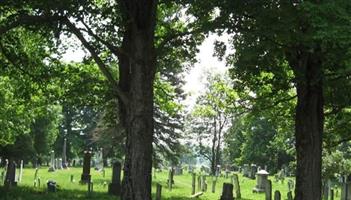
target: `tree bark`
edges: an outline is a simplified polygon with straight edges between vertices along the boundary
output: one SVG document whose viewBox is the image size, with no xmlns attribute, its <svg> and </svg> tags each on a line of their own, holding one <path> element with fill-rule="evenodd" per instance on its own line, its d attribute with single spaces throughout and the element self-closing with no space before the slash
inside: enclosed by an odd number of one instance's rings
<svg viewBox="0 0 351 200">
<path fill-rule="evenodd" d="M 153 84 L 156 68 L 156 60 L 154 44 L 154 35 L 156 19 L 156 13 L 157 1 L 143 0 L 123 0 L 121 3 L 125 19 L 125 32 L 122 47 L 123 54 L 120 58 L 120 80 L 119 84 L 122 90 L 127 94 L 128 102 L 122 105 L 121 113 L 122 121 L 125 127 L 126 133 L 126 152 L 124 170 L 122 200 L 151 200 L 152 159 L 153 126 Z"/>
<path fill-rule="evenodd" d="M 310 53 L 306 53 L 306 55 L 301 56 L 296 59 L 295 66 L 293 67 L 297 83 L 296 87 L 297 91 L 297 100 L 295 122 L 295 131 L 297 160 L 296 183 L 295 194 L 295 200 L 321 200 L 321 175 L 322 141 L 324 117 L 323 110 L 323 93 L 322 70 L 322 66 L 318 54 Z"/>
</svg>

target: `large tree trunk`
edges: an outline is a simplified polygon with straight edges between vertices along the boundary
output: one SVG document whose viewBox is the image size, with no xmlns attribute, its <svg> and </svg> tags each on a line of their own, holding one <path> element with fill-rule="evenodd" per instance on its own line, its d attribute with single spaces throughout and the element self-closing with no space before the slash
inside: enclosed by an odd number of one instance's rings
<svg viewBox="0 0 351 200">
<path fill-rule="evenodd" d="M 296 181 L 295 200 L 321 200 L 321 173 L 322 141 L 324 117 L 323 110 L 323 94 L 322 71 L 322 66 L 319 60 L 319 55 L 311 54 L 306 55 L 298 58 L 294 69 L 297 82 L 297 101 L 295 121 L 295 134 L 296 140 L 297 162 Z"/>
<path fill-rule="evenodd" d="M 128 102 L 124 102 L 121 109 L 122 119 L 126 132 L 126 152 L 124 170 L 122 197 L 123 200 L 151 200 L 152 157 L 153 127 L 153 84 L 156 68 L 156 59 L 154 45 L 154 35 L 156 19 L 156 11 L 157 1 L 143 0 L 126 0 L 121 2 L 126 21 L 124 39 L 122 46 L 123 55 L 120 58 L 120 88 L 127 94 Z"/>
</svg>

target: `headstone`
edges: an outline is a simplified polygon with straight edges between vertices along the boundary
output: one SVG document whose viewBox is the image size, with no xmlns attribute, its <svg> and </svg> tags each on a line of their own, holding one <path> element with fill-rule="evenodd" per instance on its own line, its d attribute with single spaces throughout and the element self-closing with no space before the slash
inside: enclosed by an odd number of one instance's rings
<svg viewBox="0 0 351 200">
<path fill-rule="evenodd" d="M 215 193 L 216 185 L 217 180 L 215 179 L 213 179 L 212 182 L 212 193 Z"/>
<path fill-rule="evenodd" d="M 161 200 L 162 185 L 158 183 L 156 185 L 156 200 Z"/>
<path fill-rule="evenodd" d="M 10 161 L 8 165 L 4 183 L 5 187 L 8 187 L 17 186 L 17 183 L 15 179 L 16 175 L 16 163 L 14 161 Z"/>
<path fill-rule="evenodd" d="M 255 176 L 258 171 L 257 170 L 257 166 L 254 164 L 252 164 L 250 170 L 249 174 L 249 178 L 254 179 L 255 179 Z"/>
<path fill-rule="evenodd" d="M 93 184 L 93 182 L 89 182 L 88 185 L 88 195 L 91 196 L 91 194 L 92 194 L 94 189 Z"/>
<path fill-rule="evenodd" d="M 194 173 L 192 173 L 192 190 L 191 195 L 194 195 L 195 193 L 196 178 L 196 174 Z"/>
<path fill-rule="evenodd" d="M 76 165 L 76 161 L 77 160 L 73 159 L 72 164 L 73 167 L 77 166 Z"/>
<path fill-rule="evenodd" d="M 55 181 L 51 180 L 50 179 L 47 183 L 47 191 L 50 192 L 56 192 L 57 190 L 57 186 Z"/>
<path fill-rule="evenodd" d="M 108 191 L 109 194 L 117 196 L 120 196 L 121 190 L 120 176 L 121 174 L 121 163 L 119 162 L 115 162 L 113 165 L 112 179 L 112 183 L 109 184 Z"/>
<path fill-rule="evenodd" d="M 206 192 L 207 188 L 206 177 L 204 174 L 202 177 L 201 175 L 201 187 L 202 185 L 201 191 Z"/>
<path fill-rule="evenodd" d="M 292 192 L 290 190 L 287 194 L 287 199 L 289 200 L 293 200 Z"/>
<path fill-rule="evenodd" d="M 62 162 L 63 164 L 63 162 L 61 158 L 59 158 L 58 161 L 58 169 L 62 170 L 63 168 Z"/>
<path fill-rule="evenodd" d="M 21 160 L 20 163 L 20 170 L 19 168 L 20 172 L 19 170 L 18 182 L 20 183 L 22 181 L 23 169 L 23 160 Z"/>
<path fill-rule="evenodd" d="M 100 148 L 98 152 L 97 151 L 96 159 L 95 170 L 99 170 L 97 171 L 103 170 L 104 165 L 103 164 L 103 148 Z"/>
<path fill-rule="evenodd" d="M 351 175 L 348 176 L 346 176 L 342 177 L 341 196 L 341 200 L 351 200 Z"/>
<path fill-rule="evenodd" d="M 50 166 L 48 171 L 50 172 L 54 172 L 56 168 L 54 167 L 56 167 L 55 164 L 54 151 L 51 151 L 50 158 Z"/>
<path fill-rule="evenodd" d="M 272 185 L 271 180 L 267 180 L 266 182 L 265 191 L 265 199 L 268 200 L 272 200 Z"/>
<path fill-rule="evenodd" d="M 92 182 L 91 181 L 90 168 L 91 168 L 90 164 L 91 160 L 92 152 L 89 150 L 85 151 L 84 152 L 84 157 L 83 170 L 83 174 L 82 172 L 80 183 L 84 184 Z"/>
<path fill-rule="evenodd" d="M 233 185 L 228 183 L 223 183 L 223 187 L 222 194 L 220 200 L 234 200 L 233 193 Z"/>
<path fill-rule="evenodd" d="M 244 164 L 244 166 L 242 168 L 242 172 L 244 177 L 249 177 L 249 173 L 250 169 L 249 171 L 249 165 L 248 164 Z"/>
<path fill-rule="evenodd" d="M 174 183 L 174 178 L 173 180 L 174 174 L 174 169 L 172 168 L 170 168 L 169 171 L 167 183 L 168 183 L 168 188 L 171 192 L 172 188 L 172 186 Z"/>
<path fill-rule="evenodd" d="M 240 189 L 239 178 L 237 174 L 233 174 L 232 180 L 234 188 L 235 197 L 236 199 L 240 199 L 241 197 L 241 193 Z"/>
<path fill-rule="evenodd" d="M 260 170 L 256 175 L 257 175 L 256 181 L 257 179 L 257 183 L 255 187 L 254 189 L 253 187 L 253 192 L 259 192 L 257 193 L 264 192 L 265 192 L 266 185 L 268 178 L 269 173 L 268 172 L 264 170 Z"/>
<path fill-rule="evenodd" d="M 73 183 L 74 181 L 74 175 L 71 175 L 70 178 L 70 182 Z"/>
<path fill-rule="evenodd" d="M 274 194 L 274 200 L 281 200 L 281 195 L 279 191 L 277 189 Z"/>
<path fill-rule="evenodd" d="M 294 187 L 294 181 L 290 179 L 288 181 L 288 191 L 293 191 Z"/>
<path fill-rule="evenodd" d="M 199 175 L 197 179 L 198 185 L 198 191 L 201 191 L 202 188 L 201 183 L 201 175 Z"/>
<path fill-rule="evenodd" d="M 67 169 L 68 168 L 67 157 L 66 153 L 67 149 L 67 138 L 64 138 L 63 144 L 62 159 L 61 165 L 63 169 Z"/>
</svg>

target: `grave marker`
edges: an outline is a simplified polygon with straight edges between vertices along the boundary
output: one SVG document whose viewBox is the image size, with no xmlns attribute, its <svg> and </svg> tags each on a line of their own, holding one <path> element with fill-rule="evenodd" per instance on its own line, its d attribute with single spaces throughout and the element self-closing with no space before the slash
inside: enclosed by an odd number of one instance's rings
<svg viewBox="0 0 351 200">
<path fill-rule="evenodd" d="M 113 165 L 112 179 L 112 183 L 109 184 L 108 189 L 108 193 L 112 195 L 119 196 L 120 196 L 121 190 L 120 176 L 121 172 L 121 163 L 119 162 L 115 162 Z"/>
<path fill-rule="evenodd" d="M 239 182 L 239 178 L 237 174 L 233 174 L 232 178 L 232 182 L 235 184 L 233 184 L 234 188 L 235 196 L 238 200 L 239 199 L 241 198 L 240 186 Z"/>
<path fill-rule="evenodd" d="M 220 200 L 234 200 L 233 195 L 233 185 L 228 183 L 223 183 L 223 187 L 222 194 Z"/>
<path fill-rule="evenodd" d="M 55 164 L 55 160 L 54 156 L 55 158 L 54 152 L 52 149 L 50 156 L 50 166 L 48 170 L 50 172 L 54 172 L 56 168 L 54 167 L 56 167 Z"/>
<path fill-rule="evenodd" d="M 15 179 L 16 175 L 16 163 L 14 161 L 10 161 L 8 165 L 6 174 L 5 179 L 4 185 L 8 188 L 13 186 L 17 186 L 17 183 Z"/>
<path fill-rule="evenodd" d="M 195 193 L 196 178 L 196 174 L 194 173 L 192 173 L 192 190 L 191 194 L 194 195 Z"/>
<path fill-rule="evenodd" d="M 253 192 L 259 192 L 257 193 L 264 192 L 265 192 L 266 186 L 266 185 L 268 178 L 269 173 L 268 172 L 264 170 L 259 170 L 261 171 L 257 172 L 257 176 L 256 181 L 257 179 L 257 183 L 255 187 L 254 189 L 253 187 Z"/>
<path fill-rule="evenodd" d="M 266 182 L 265 189 L 265 199 L 268 200 L 272 200 L 272 185 L 271 180 L 267 180 Z"/>
<path fill-rule="evenodd" d="M 276 190 L 274 194 L 274 200 L 281 200 L 281 196 L 280 191 Z"/>
<path fill-rule="evenodd" d="M 89 183 L 91 182 L 90 167 L 91 169 L 90 165 L 92 153 L 89 149 L 88 151 L 84 151 L 84 155 L 83 170 L 83 174 L 82 172 L 80 183 L 82 184 Z"/>
<path fill-rule="evenodd" d="M 156 189 L 156 200 L 161 200 L 162 185 L 158 183 L 157 182 Z"/>
</svg>

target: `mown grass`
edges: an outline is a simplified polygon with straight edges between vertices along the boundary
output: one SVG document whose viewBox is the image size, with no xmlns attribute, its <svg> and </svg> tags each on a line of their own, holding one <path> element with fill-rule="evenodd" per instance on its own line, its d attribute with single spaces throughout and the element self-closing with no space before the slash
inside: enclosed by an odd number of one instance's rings
<svg viewBox="0 0 351 200">
<path fill-rule="evenodd" d="M 85 199 L 118 200 L 118 198 L 107 194 L 108 183 L 111 183 L 111 169 L 107 167 L 105 177 L 99 172 L 92 169 L 91 172 L 92 178 L 94 185 L 94 193 L 89 195 L 87 192 L 87 185 L 83 185 L 79 184 L 80 177 L 82 170 L 81 168 L 71 168 L 67 170 L 58 170 L 55 172 L 48 172 L 48 168 L 42 168 L 39 170 L 38 177 L 40 177 L 41 182 L 41 186 L 34 188 L 33 186 L 35 169 L 25 168 L 23 174 L 22 182 L 18 184 L 19 187 L 6 190 L 0 186 L 0 199 L 13 200 L 80 200 Z M 174 177 L 175 183 L 171 191 L 168 190 L 167 185 L 168 173 L 166 171 L 153 174 L 153 183 L 152 192 L 154 196 L 156 188 L 156 183 L 160 183 L 162 186 L 162 200 L 190 200 L 192 175 L 185 172 L 184 175 Z M 264 200 L 265 198 L 264 194 L 253 193 L 252 191 L 257 181 L 242 177 L 239 173 L 239 178 L 242 200 Z M 230 182 L 230 178 L 226 179 L 223 177 L 218 178 L 215 194 L 211 192 L 212 184 L 212 178 L 207 176 L 208 190 L 198 199 L 209 200 L 217 200 L 220 198 L 223 183 Z M 272 191 L 279 190 L 282 195 L 282 199 L 286 199 L 286 195 L 288 191 L 287 178 L 284 183 L 277 183 L 272 181 Z M 54 193 L 48 193 L 46 190 L 46 183 L 48 180 L 52 180 L 56 181 L 60 188 L 58 192 Z M 72 174 L 74 177 L 74 183 L 69 181 Z M 273 180 L 273 176 L 269 178 Z M 195 191 L 198 191 L 197 186 Z"/>
</svg>

